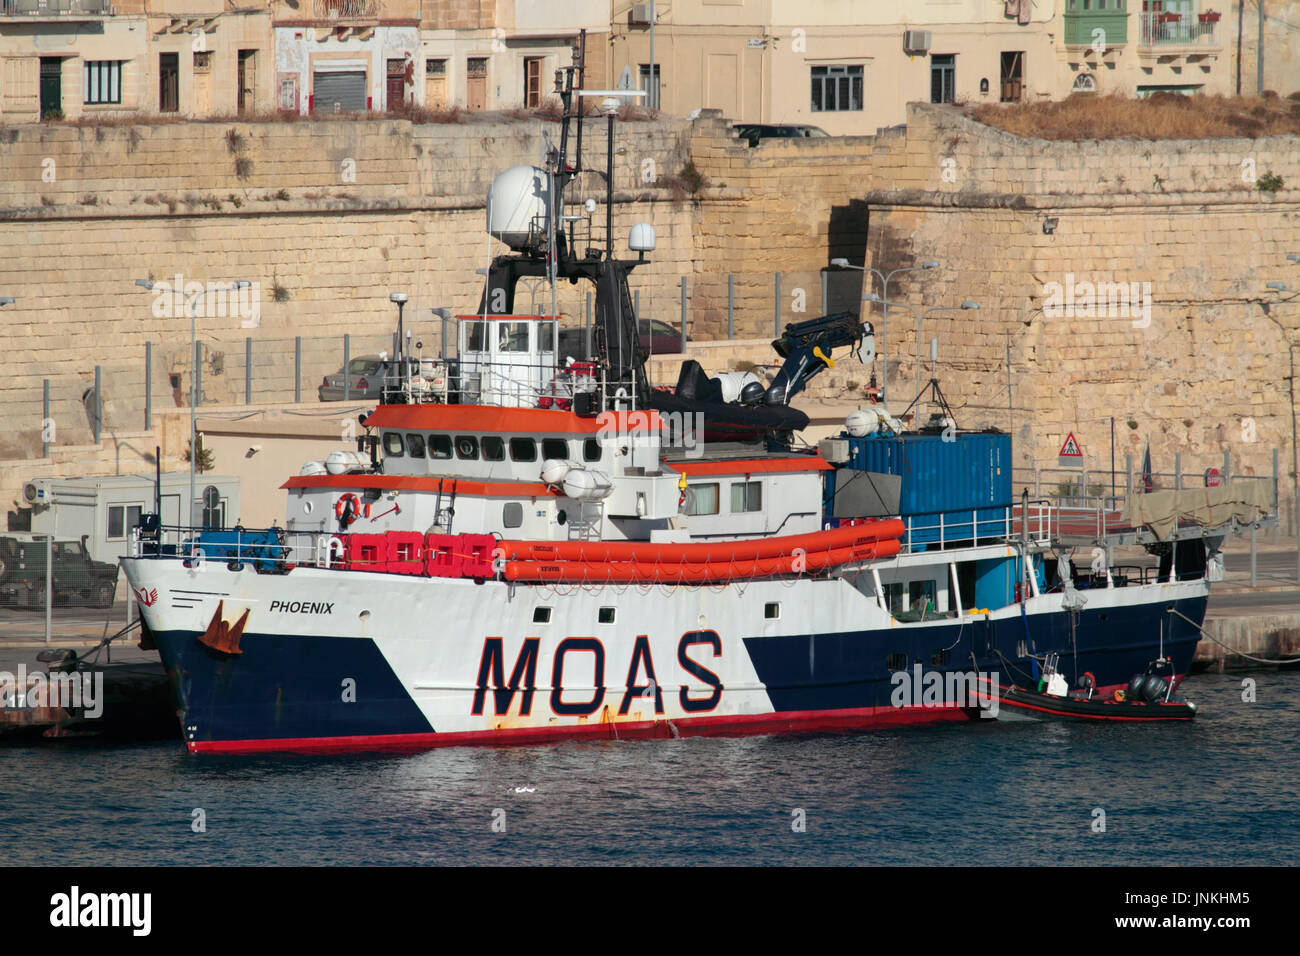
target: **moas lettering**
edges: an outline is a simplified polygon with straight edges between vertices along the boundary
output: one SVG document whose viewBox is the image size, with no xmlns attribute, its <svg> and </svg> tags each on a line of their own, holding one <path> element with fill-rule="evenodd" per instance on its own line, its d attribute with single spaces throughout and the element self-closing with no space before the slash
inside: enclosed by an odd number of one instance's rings
<svg viewBox="0 0 1300 956">
<path fill-rule="evenodd" d="M 636 636 L 625 672 L 619 665 L 612 665 L 613 672 L 626 674 L 620 690 L 606 687 L 607 655 L 603 642 L 591 637 L 568 637 L 559 642 L 551 658 L 549 707 L 556 716 L 589 716 L 604 707 L 611 692 L 619 696 L 618 714 L 623 717 L 634 711 L 646 712 L 652 703 L 655 715 L 665 714 L 664 693 L 658 678 L 648 636 Z M 540 638 L 524 638 L 507 676 L 507 661 L 503 637 L 487 637 L 479 664 L 472 710 L 473 715 L 484 715 L 490 696 L 492 713 L 499 717 L 511 713 L 518 697 L 517 715 L 530 717 L 538 688 L 537 680 L 540 654 Z M 703 661 L 721 657 L 721 638 L 712 630 L 683 633 L 677 648 L 677 664 L 699 682 L 695 685 L 680 684 L 677 701 L 682 711 L 689 713 L 709 712 L 718 706 L 724 688 L 721 679 Z"/>
</svg>

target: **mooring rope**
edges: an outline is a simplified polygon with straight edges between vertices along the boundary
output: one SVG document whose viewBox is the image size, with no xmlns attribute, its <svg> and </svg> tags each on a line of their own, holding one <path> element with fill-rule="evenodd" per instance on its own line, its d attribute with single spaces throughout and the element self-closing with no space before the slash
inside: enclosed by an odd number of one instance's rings
<svg viewBox="0 0 1300 956">
<path fill-rule="evenodd" d="M 1256 657 L 1231 647 L 1211 634 L 1202 626 L 1171 606 L 1167 612 L 1177 615 L 1198 629 L 1202 635 L 1223 647 L 1232 653 L 1252 661 L 1267 664 L 1288 664 L 1300 661 L 1300 657 L 1281 660 L 1268 659 Z"/>
</svg>

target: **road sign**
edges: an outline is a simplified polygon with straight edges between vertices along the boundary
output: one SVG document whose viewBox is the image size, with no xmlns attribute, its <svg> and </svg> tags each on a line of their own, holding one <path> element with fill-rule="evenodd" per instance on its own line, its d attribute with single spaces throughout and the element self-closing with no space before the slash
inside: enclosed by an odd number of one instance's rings
<svg viewBox="0 0 1300 956">
<path fill-rule="evenodd" d="M 1204 482 L 1206 487 L 1219 487 L 1222 483 L 1222 476 L 1218 469 L 1211 467 L 1206 470 L 1204 474 Z"/>
<path fill-rule="evenodd" d="M 1070 431 L 1058 454 L 1058 464 L 1063 467 L 1082 467 L 1083 457 L 1080 447 L 1074 435 Z"/>
</svg>

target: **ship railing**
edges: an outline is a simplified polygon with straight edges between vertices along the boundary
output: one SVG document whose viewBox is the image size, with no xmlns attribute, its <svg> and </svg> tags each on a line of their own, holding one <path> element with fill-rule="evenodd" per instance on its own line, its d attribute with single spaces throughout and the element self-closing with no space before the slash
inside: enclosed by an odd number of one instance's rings
<svg viewBox="0 0 1300 956">
<path fill-rule="evenodd" d="M 633 396 L 637 393 L 632 382 L 607 382 L 603 369 L 597 363 L 577 362 L 567 365 L 558 365 L 553 362 L 495 362 L 475 359 L 471 362 L 437 360 L 434 377 L 412 374 L 412 367 L 385 377 L 383 401 L 391 403 L 418 404 L 447 402 L 517 408 L 571 408 L 577 395 L 586 392 L 614 396 L 620 387 Z"/>
<path fill-rule="evenodd" d="M 282 572 L 295 565 L 308 564 L 326 568 L 341 564 L 344 551 L 344 536 L 337 532 L 278 528 L 248 529 L 240 527 L 221 529 L 176 525 L 133 529 L 127 548 L 127 557 L 135 558 L 177 560 L 200 570 L 208 563 L 234 565 L 250 564 L 255 570 L 266 573 Z"/>
<path fill-rule="evenodd" d="M 902 540 L 903 550 L 907 552 L 1019 540 L 1023 537 L 1033 546 L 1045 546 L 1052 541 L 1057 520 L 1056 510 L 1048 499 L 1034 499 L 1024 505 L 1017 503 L 1010 506 L 914 513 L 903 517 L 905 532 Z"/>
</svg>

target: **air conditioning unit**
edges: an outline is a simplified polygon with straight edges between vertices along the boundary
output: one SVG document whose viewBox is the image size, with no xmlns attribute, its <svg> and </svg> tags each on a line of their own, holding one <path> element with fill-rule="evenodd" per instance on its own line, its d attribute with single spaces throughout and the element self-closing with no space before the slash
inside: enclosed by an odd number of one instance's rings
<svg viewBox="0 0 1300 956">
<path fill-rule="evenodd" d="M 929 30 L 907 30 L 904 34 L 903 46 L 906 53 L 927 53 L 931 45 L 931 35 Z"/>
<path fill-rule="evenodd" d="M 630 9 L 628 19 L 629 25 L 649 25 L 652 18 L 652 3 L 633 3 Z"/>
<path fill-rule="evenodd" d="M 23 485 L 23 496 L 27 503 L 35 507 L 46 506 L 54 502 L 54 498 L 49 479 L 39 479 L 27 482 Z"/>
</svg>

